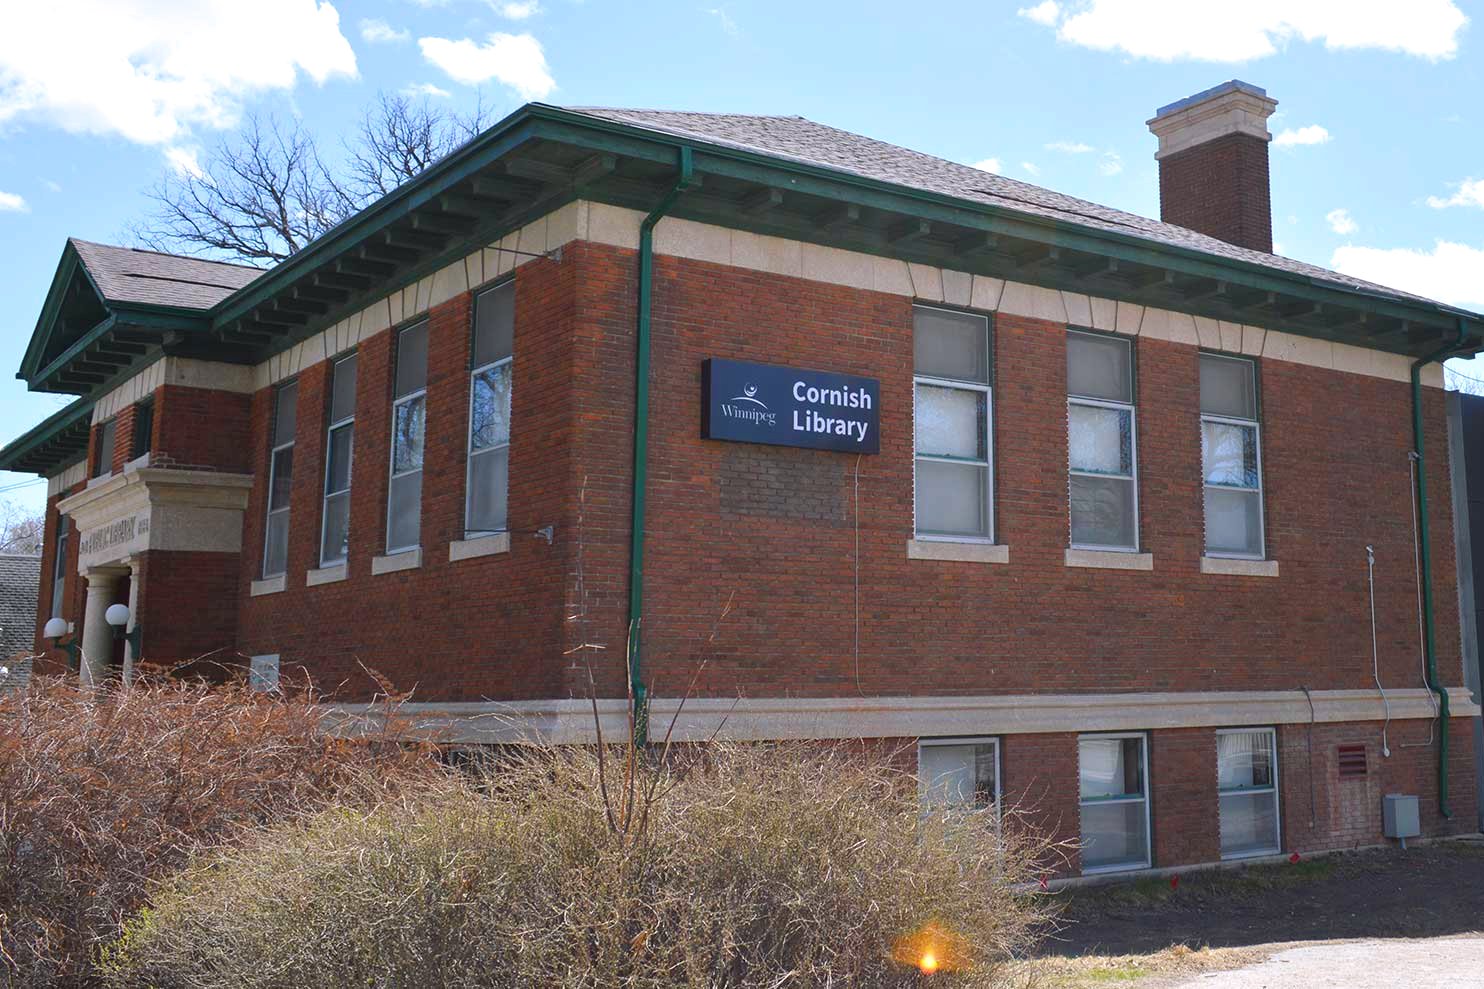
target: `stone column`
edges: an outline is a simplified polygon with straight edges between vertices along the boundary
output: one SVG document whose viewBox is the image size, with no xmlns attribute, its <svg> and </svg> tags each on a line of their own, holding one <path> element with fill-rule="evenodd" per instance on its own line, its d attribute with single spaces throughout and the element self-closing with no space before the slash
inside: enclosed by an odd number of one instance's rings
<svg viewBox="0 0 1484 989">
<path fill-rule="evenodd" d="M 125 631 L 132 633 L 138 624 L 138 607 L 142 572 L 141 562 L 136 556 L 128 559 L 130 571 L 130 585 L 128 607 L 131 614 Z M 135 666 L 140 657 L 135 655 L 133 643 L 126 640 L 124 654 L 123 681 L 126 686 L 133 682 Z"/>
<path fill-rule="evenodd" d="M 119 573 L 113 570 L 94 569 L 86 572 L 87 587 L 80 669 L 83 686 L 100 686 L 106 675 L 112 651 L 113 632 L 105 617 L 106 610 L 112 604 Z"/>
</svg>

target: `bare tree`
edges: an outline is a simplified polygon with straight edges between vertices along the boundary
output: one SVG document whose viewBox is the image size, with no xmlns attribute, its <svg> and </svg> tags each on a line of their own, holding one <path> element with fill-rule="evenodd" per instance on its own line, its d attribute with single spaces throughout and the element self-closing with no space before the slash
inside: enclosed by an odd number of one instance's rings
<svg viewBox="0 0 1484 989">
<path fill-rule="evenodd" d="M 44 517 L 42 513 L 8 501 L 0 501 L 0 555 L 41 555 L 44 539 Z"/>
<path fill-rule="evenodd" d="M 139 242 L 154 249 L 258 264 L 282 261 L 364 206 L 396 188 L 474 136 L 486 125 L 488 116 L 481 102 L 467 117 L 398 95 L 381 94 L 364 116 L 357 133 L 345 142 L 343 161 L 328 164 L 313 135 L 298 123 L 287 125 L 273 117 L 249 117 L 240 132 L 222 140 L 195 169 L 168 174 L 149 194 L 156 207 L 132 231 Z"/>
</svg>

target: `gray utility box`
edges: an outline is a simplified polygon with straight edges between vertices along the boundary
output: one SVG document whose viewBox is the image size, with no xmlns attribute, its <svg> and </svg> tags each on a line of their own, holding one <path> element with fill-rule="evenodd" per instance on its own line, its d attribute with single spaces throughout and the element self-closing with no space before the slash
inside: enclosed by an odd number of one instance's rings
<svg viewBox="0 0 1484 989">
<path fill-rule="evenodd" d="M 1388 794 L 1383 797 L 1383 817 L 1384 833 L 1386 837 L 1403 839 L 1420 836 L 1420 822 L 1417 795 Z"/>
</svg>

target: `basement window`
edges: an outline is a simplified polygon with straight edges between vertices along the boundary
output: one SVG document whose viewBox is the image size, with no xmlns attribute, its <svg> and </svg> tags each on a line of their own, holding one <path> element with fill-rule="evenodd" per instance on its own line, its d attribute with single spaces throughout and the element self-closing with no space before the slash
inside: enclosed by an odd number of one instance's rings
<svg viewBox="0 0 1484 989">
<path fill-rule="evenodd" d="M 1075 549 L 1138 551 L 1137 461 L 1132 352 L 1129 340 L 1081 331 L 1069 331 L 1067 347 L 1070 546 Z"/>
<path fill-rule="evenodd" d="M 998 806 L 1000 795 L 999 744 L 995 737 L 978 738 L 924 739 L 919 741 L 918 758 L 919 791 L 924 808 L 947 808 L 992 809 Z"/>
<path fill-rule="evenodd" d="M 1256 373 L 1256 364 L 1251 360 L 1212 354 L 1200 355 L 1201 421 L 1206 555 L 1211 556 L 1262 559 L 1264 555 L 1264 529 Z"/>
<path fill-rule="evenodd" d="M 918 305 L 914 309 L 915 532 L 920 538 L 993 541 L 991 363 L 988 318 L 982 315 Z"/>
<path fill-rule="evenodd" d="M 514 281 L 508 281 L 479 295 L 476 300 L 471 362 L 469 431 L 467 465 L 465 538 L 471 538 L 503 531 L 507 528 L 514 308 Z"/>
<path fill-rule="evenodd" d="M 1218 777 L 1221 856 L 1226 859 L 1278 853 L 1281 849 L 1279 838 L 1279 800 L 1277 778 L 1276 735 L 1273 728 L 1217 731 Z"/>
<path fill-rule="evenodd" d="M 1080 805 L 1083 873 L 1089 873 L 1142 869 L 1151 866 L 1147 742 L 1143 734 L 1083 735 L 1079 740 Z"/>
</svg>

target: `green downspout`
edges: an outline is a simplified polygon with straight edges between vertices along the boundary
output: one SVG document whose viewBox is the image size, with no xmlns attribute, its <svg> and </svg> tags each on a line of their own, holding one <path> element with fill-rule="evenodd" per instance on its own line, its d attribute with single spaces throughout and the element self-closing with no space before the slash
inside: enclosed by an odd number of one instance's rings
<svg viewBox="0 0 1484 989">
<path fill-rule="evenodd" d="M 1411 364 L 1411 389 L 1414 449 L 1417 457 L 1416 486 L 1423 606 L 1425 665 L 1427 685 L 1437 695 L 1439 710 L 1438 803 L 1440 816 L 1451 819 L 1448 776 L 1450 711 L 1447 691 L 1438 681 L 1435 651 L 1435 624 L 1428 500 L 1424 448 L 1424 428 L 1420 374 L 1423 367 L 1431 363 L 1438 362 L 1462 348 L 1466 335 L 1465 320 L 1459 316 L 1457 323 L 1457 337 L 1454 342 Z"/>
<path fill-rule="evenodd" d="M 643 681 L 641 637 L 642 630 L 645 527 L 645 501 L 648 459 L 647 440 L 651 363 L 651 320 L 653 265 L 653 229 L 683 193 L 695 183 L 692 152 L 689 147 L 679 147 L 679 175 L 674 185 L 642 222 L 640 229 L 636 348 L 636 378 L 628 636 L 628 674 L 633 706 L 633 742 L 641 748 L 647 741 L 647 688 Z"/>
</svg>

